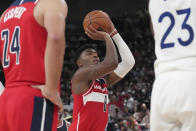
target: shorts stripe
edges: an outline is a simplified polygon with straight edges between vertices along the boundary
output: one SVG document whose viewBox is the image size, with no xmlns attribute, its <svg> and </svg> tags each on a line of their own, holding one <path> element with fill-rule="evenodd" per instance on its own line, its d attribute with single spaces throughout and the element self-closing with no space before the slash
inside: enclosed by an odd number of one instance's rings
<svg viewBox="0 0 196 131">
<path fill-rule="evenodd" d="M 34 105 L 33 114 L 31 126 L 31 131 L 40 131 L 41 127 L 42 116 L 43 106 L 43 102 L 44 104 L 43 98 L 35 96 L 34 99 Z"/>
<path fill-rule="evenodd" d="M 34 99 L 34 105 L 32 121 L 31 126 L 31 131 L 52 131 L 53 119 L 54 107 L 52 103 L 48 100 L 47 100 L 44 98 L 35 96 Z"/>
<path fill-rule="evenodd" d="M 46 112 L 46 105 L 47 107 L 46 103 L 46 99 L 44 98 L 43 108 L 42 115 L 41 127 L 41 131 L 44 131 L 45 118 Z"/>
<path fill-rule="evenodd" d="M 44 131 L 52 131 L 53 120 L 54 112 L 54 104 L 52 103 L 48 100 L 46 100 L 47 106 L 46 108 L 45 119 Z"/>
</svg>

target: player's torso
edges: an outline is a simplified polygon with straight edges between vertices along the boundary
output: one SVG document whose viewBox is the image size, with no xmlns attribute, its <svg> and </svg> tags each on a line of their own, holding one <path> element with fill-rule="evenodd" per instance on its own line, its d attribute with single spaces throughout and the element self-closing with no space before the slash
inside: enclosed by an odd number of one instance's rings
<svg viewBox="0 0 196 131">
<path fill-rule="evenodd" d="M 157 59 L 155 63 L 155 72 L 158 74 L 162 72 L 165 72 L 173 70 L 192 70 L 196 71 L 196 12 L 196 1 L 194 0 L 150 0 L 149 7 L 149 9 L 153 26 L 155 37 L 154 35 L 155 41 L 155 51 Z"/>
<path fill-rule="evenodd" d="M 108 103 L 109 103 L 107 86 L 104 79 L 98 79 L 94 81 L 93 82 L 91 86 L 88 91 L 87 91 L 83 94 L 79 96 L 78 95 L 74 95 L 74 101 L 73 118 L 73 122 L 70 128 L 71 131 L 78 126 L 81 128 L 78 128 L 82 131 L 83 131 L 84 128 L 85 130 L 92 129 L 97 129 L 95 130 L 105 129 L 106 126 L 108 121 Z"/>
<path fill-rule="evenodd" d="M 4 73 L 6 78 L 6 87 L 28 84 L 26 85 L 33 84 L 43 84 L 45 80 L 44 69 L 44 55 L 46 44 L 46 40 L 47 34 L 45 29 L 38 24 L 34 17 L 33 11 L 36 4 L 37 4 L 38 0 L 16 0 L 4 13 L 2 19 L 0 23 L 0 53 L 1 57 L 2 65 L 4 69 Z"/>
</svg>

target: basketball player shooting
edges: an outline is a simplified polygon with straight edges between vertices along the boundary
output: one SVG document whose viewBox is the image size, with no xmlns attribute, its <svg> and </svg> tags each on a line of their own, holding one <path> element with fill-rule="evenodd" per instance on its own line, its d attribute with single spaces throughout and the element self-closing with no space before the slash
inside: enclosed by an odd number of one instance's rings
<svg viewBox="0 0 196 131">
<path fill-rule="evenodd" d="M 103 61 L 100 62 L 96 49 L 91 45 L 85 45 L 79 48 L 76 54 L 76 63 L 78 67 L 77 71 L 75 73 L 72 78 L 72 93 L 74 98 L 73 117 L 73 121 L 68 131 L 104 131 L 106 127 L 108 120 L 108 91 L 107 87 L 109 87 L 116 83 L 120 80 L 131 70 L 134 65 L 135 61 L 133 55 L 124 41 L 118 33 L 110 19 L 107 14 L 101 11 L 95 11 L 90 13 L 89 12 L 90 17 L 84 17 L 87 18 L 93 18 L 88 20 L 84 20 L 84 26 L 86 34 L 93 40 L 100 40 L 105 41 L 106 49 L 106 55 Z M 123 62 L 118 63 L 118 59 L 116 49 L 112 39 L 113 39 L 117 46 L 121 57 Z M 98 31 L 97 28 L 100 28 L 105 31 Z M 95 25 L 97 21 L 100 27 Z M 87 21 L 90 24 L 86 24 Z M 98 19 L 101 18 L 102 20 Z"/>
<path fill-rule="evenodd" d="M 154 31 L 155 45 L 155 51 L 157 59 L 154 64 L 155 74 L 156 75 L 153 87 L 152 95 L 151 100 L 151 121 L 150 125 L 151 131 L 196 131 L 196 97 L 195 93 L 196 87 L 196 41 L 195 37 L 196 25 L 196 1 L 194 0 L 150 0 L 149 7 L 150 14 L 153 27 Z"/>
</svg>

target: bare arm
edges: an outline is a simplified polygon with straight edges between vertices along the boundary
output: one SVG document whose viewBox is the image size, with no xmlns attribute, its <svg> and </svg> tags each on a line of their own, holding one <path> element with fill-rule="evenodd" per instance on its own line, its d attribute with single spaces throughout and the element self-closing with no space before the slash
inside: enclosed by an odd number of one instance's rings
<svg viewBox="0 0 196 131">
<path fill-rule="evenodd" d="M 123 78 L 119 77 L 114 71 L 104 77 L 106 80 L 108 89 L 110 87 L 121 80 Z"/>
<path fill-rule="evenodd" d="M 104 60 L 100 63 L 99 64 L 90 66 L 82 67 L 75 73 L 72 79 L 72 85 L 74 93 L 80 94 L 87 90 L 91 81 L 104 76 L 110 73 L 116 68 L 118 63 L 117 58 L 117 53 L 114 45 L 112 40 L 108 34 L 104 32 L 96 31 L 92 26 L 90 30 L 87 30 L 87 35 L 91 38 L 95 40 L 104 40 L 106 44 L 106 55 Z M 80 86 L 85 87 L 82 89 L 78 87 L 82 87 Z"/>
<path fill-rule="evenodd" d="M 47 31 L 48 35 L 47 36 L 47 41 L 45 53 L 45 71 L 46 81 L 45 86 L 42 90 L 42 94 L 52 102 L 60 107 L 60 111 L 62 108 L 62 103 L 58 90 L 60 79 L 63 64 L 63 60 L 65 49 L 65 21 L 67 14 L 67 6 L 65 2 L 61 0 L 41 0 L 36 9 L 35 7 L 35 14 L 34 12 L 35 17 L 39 24 L 43 26 Z M 42 12 L 37 12 L 40 11 Z"/>
<path fill-rule="evenodd" d="M 49 9 L 50 11 L 47 10 L 44 14 L 44 26 L 46 29 L 48 33 L 47 44 L 45 54 L 45 61 L 46 79 L 46 87 L 53 89 L 56 91 L 58 90 L 58 87 L 61 73 L 63 64 L 63 60 L 65 49 L 65 20 L 66 16 L 65 11 L 64 9 L 55 9 L 53 10 Z"/>
</svg>

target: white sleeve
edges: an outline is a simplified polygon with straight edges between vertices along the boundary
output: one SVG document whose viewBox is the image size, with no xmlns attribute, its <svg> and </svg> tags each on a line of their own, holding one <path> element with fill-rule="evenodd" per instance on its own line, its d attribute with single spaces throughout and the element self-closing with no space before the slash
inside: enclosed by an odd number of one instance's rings
<svg viewBox="0 0 196 131">
<path fill-rule="evenodd" d="M 4 87 L 2 83 L 0 81 L 0 97 L 3 92 L 4 90 Z"/>
<path fill-rule="evenodd" d="M 118 66 L 114 71 L 119 77 L 123 78 L 133 67 L 135 63 L 135 60 L 129 48 L 122 38 L 119 33 L 116 33 L 116 34 L 112 36 L 112 38 L 117 46 L 118 48 L 118 50 L 122 60 L 118 65 Z"/>
</svg>

